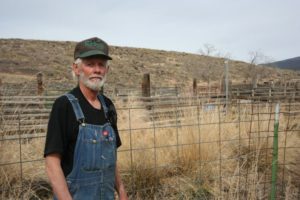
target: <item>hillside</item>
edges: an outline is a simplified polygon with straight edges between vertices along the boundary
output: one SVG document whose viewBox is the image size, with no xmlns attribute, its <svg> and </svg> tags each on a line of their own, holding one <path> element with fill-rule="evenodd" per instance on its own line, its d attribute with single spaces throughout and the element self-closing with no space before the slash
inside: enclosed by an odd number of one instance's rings
<svg viewBox="0 0 300 200">
<path fill-rule="evenodd" d="M 284 60 L 271 63 L 269 63 L 269 65 L 283 69 L 289 69 L 296 70 L 300 70 L 300 57 L 294 57 L 296 58 L 292 58 Z"/>
<path fill-rule="evenodd" d="M 143 73 L 150 73 L 152 86 L 191 86 L 193 78 L 197 78 L 200 84 L 205 85 L 209 77 L 212 82 L 219 83 L 224 70 L 224 59 L 179 52 L 123 47 L 111 46 L 111 55 L 113 59 L 110 64 L 110 72 L 108 82 L 111 86 L 140 87 Z M 0 77 L 3 83 L 22 83 L 35 81 L 35 76 L 40 70 L 45 75 L 46 85 L 53 84 L 59 82 L 70 83 L 71 78 L 71 66 L 73 59 L 73 50 L 75 46 L 76 42 L 65 41 L 63 42 L 53 41 L 25 40 L 19 39 L 0 39 Z M 249 79 L 249 72 L 253 67 L 247 63 L 238 61 L 229 61 L 229 71 L 231 80 L 241 82 Z M 256 66 L 255 73 L 260 74 L 261 80 L 279 79 L 283 71 L 273 68 Z"/>
</svg>

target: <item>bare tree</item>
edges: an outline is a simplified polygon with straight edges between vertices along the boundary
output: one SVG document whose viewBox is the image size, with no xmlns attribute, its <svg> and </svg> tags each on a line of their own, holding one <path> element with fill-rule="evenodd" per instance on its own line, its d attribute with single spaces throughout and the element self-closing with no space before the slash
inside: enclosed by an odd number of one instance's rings
<svg viewBox="0 0 300 200">
<path fill-rule="evenodd" d="M 216 52 L 217 49 L 214 47 L 214 45 L 208 43 L 204 43 L 206 44 L 203 44 L 203 47 L 199 49 L 199 53 L 202 55 L 208 56 L 212 56 L 214 52 Z"/>
<path fill-rule="evenodd" d="M 231 57 L 231 54 L 229 52 L 225 52 L 225 53 L 217 49 L 214 45 L 207 43 L 206 43 L 202 45 L 204 46 L 197 51 L 201 54 L 199 55 L 210 56 L 221 58 L 228 59 L 232 58 Z"/>
<path fill-rule="evenodd" d="M 259 76 L 257 65 L 262 62 L 262 60 L 266 57 L 259 51 L 252 51 L 250 52 L 249 53 L 249 63 L 247 73 L 247 79 L 249 78 L 254 88 L 257 87 L 257 82 L 259 78 L 260 74 Z"/>
</svg>

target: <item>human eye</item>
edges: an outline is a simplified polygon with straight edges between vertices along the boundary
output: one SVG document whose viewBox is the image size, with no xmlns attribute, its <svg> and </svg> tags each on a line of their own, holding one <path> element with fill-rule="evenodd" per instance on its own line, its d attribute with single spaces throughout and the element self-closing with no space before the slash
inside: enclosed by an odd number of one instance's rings
<svg viewBox="0 0 300 200">
<path fill-rule="evenodd" d="M 106 62 L 102 61 L 104 62 L 100 62 L 97 64 L 101 67 L 104 67 L 105 69 L 106 65 Z"/>
<path fill-rule="evenodd" d="M 87 65 L 85 66 L 92 67 L 93 65 L 93 63 L 89 62 L 84 63 Z"/>
<path fill-rule="evenodd" d="M 98 66 L 103 67 L 101 68 L 107 67 L 102 63 L 98 63 Z"/>
</svg>

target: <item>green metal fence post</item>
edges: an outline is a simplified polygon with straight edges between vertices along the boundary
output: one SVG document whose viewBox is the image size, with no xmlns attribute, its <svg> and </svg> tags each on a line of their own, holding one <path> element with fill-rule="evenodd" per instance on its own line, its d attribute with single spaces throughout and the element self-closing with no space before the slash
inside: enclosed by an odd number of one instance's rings
<svg viewBox="0 0 300 200">
<path fill-rule="evenodd" d="M 274 130 L 273 147 L 273 152 L 272 169 L 272 183 L 271 194 L 270 198 L 271 200 L 275 200 L 276 198 L 276 185 L 277 179 L 278 161 L 278 136 L 279 118 L 279 107 L 280 109 L 279 103 L 276 104 L 275 113 L 275 117 Z"/>
</svg>

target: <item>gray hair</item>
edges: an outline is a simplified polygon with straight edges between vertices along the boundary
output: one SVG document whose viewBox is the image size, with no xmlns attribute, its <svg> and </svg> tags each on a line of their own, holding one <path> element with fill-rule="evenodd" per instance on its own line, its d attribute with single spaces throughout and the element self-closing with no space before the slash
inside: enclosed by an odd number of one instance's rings
<svg viewBox="0 0 300 200">
<path fill-rule="evenodd" d="M 81 58 L 77 58 L 74 62 L 75 65 L 81 66 L 82 62 L 82 59 Z M 78 81 L 79 76 L 76 76 L 75 72 L 74 72 L 72 68 L 72 76 L 74 81 Z"/>
</svg>

